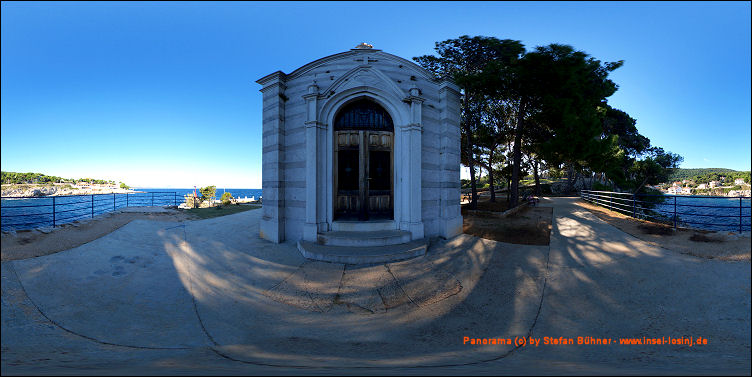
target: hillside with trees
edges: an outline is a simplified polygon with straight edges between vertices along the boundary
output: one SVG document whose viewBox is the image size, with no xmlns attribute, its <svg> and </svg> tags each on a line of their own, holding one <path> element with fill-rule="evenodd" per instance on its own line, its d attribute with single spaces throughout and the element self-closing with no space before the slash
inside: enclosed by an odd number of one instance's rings
<svg viewBox="0 0 752 377">
<path fill-rule="evenodd" d="M 732 180 L 739 178 L 745 179 L 745 182 L 749 183 L 750 171 L 738 171 L 730 169 L 720 168 L 706 168 L 686 169 L 678 168 L 668 178 L 668 182 L 687 180 L 691 180 L 703 183 L 720 180 L 720 177 L 725 177 Z"/>
<path fill-rule="evenodd" d="M 89 178 L 81 178 L 77 179 L 63 178 L 56 176 L 51 176 L 40 173 L 27 173 L 9 172 L 1 171 L 0 181 L 4 184 L 41 184 L 64 183 L 84 183 L 82 182 L 93 184 L 115 184 L 115 181 Z"/>
</svg>

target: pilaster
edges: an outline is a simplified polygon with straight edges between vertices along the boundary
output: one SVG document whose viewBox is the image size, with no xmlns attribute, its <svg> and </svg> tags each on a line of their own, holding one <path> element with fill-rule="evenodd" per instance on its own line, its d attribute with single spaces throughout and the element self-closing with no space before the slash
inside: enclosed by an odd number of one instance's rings
<svg viewBox="0 0 752 377">
<path fill-rule="evenodd" d="M 284 168 L 282 163 L 284 159 L 284 131 L 285 99 L 284 92 L 286 88 L 284 73 L 278 71 L 256 81 L 264 87 L 260 90 L 263 95 L 262 138 L 262 216 L 260 224 L 260 237 L 276 243 L 284 242 Z"/>
<path fill-rule="evenodd" d="M 325 223 L 325 203 L 321 203 L 325 186 L 322 178 L 325 174 L 325 156 L 321 152 L 326 149 L 322 146 L 325 135 L 325 127 L 318 120 L 318 105 L 319 89 L 317 85 L 313 84 L 308 86 L 307 94 L 303 95 L 306 105 L 306 119 L 305 124 L 306 142 L 306 217 L 303 232 L 303 239 L 307 241 L 316 242 L 321 222 Z"/>
<path fill-rule="evenodd" d="M 459 125 L 460 121 L 460 92 L 458 87 L 450 81 L 443 81 L 439 87 L 440 127 L 440 164 L 442 183 L 440 198 L 440 212 L 439 227 L 440 235 L 445 238 L 450 238 L 462 233 L 462 217 L 460 211 L 460 188 L 459 184 L 460 180 L 460 141 L 461 137 Z"/>
<path fill-rule="evenodd" d="M 422 120 L 422 105 L 425 99 L 419 96 L 420 92 L 418 88 L 414 87 L 409 90 L 410 94 L 403 100 L 410 104 L 410 114 L 409 123 L 401 127 L 404 142 L 403 147 L 402 169 L 403 173 L 401 190 L 403 195 L 403 214 L 399 229 L 411 231 L 413 240 L 423 238 L 425 231 L 422 220 L 422 131 L 423 127 Z"/>
</svg>

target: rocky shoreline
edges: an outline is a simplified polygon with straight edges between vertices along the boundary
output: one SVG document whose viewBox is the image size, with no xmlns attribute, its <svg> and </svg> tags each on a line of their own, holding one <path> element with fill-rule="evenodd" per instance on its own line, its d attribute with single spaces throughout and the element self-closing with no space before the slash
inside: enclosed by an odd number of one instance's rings
<svg viewBox="0 0 752 377">
<path fill-rule="evenodd" d="M 55 185 L 3 185 L 1 191 L 1 197 L 22 198 L 47 197 L 50 196 L 77 195 L 107 194 L 118 193 L 118 194 L 133 193 L 137 191 L 118 188 L 113 189 L 101 188 L 87 189 L 75 188 L 68 185 L 63 186 Z"/>
</svg>

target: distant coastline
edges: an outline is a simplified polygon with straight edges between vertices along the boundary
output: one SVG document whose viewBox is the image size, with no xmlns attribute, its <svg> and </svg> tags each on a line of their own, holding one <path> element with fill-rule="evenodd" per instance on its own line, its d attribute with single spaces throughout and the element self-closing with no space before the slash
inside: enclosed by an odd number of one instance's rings
<svg viewBox="0 0 752 377">
<path fill-rule="evenodd" d="M 2 184 L 0 196 L 12 198 L 27 198 L 72 195 L 112 194 L 114 193 L 121 194 L 141 192 L 133 189 L 126 189 L 113 186 L 103 185 L 93 185 L 79 186 L 61 183 L 56 183 L 52 184 Z"/>
</svg>

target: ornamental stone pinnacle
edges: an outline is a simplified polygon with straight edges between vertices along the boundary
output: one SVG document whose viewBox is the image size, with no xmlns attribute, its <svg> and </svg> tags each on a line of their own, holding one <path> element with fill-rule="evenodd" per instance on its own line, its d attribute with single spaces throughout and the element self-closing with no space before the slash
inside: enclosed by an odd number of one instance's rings
<svg viewBox="0 0 752 377">
<path fill-rule="evenodd" d="M 362 43 L 356 46 L 355 45 L 355 49 L 371 49 L 374 47 L 370 44 L 368 44 L 364 42 L 362 42 Z"/>
</svg>

